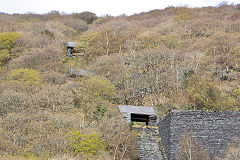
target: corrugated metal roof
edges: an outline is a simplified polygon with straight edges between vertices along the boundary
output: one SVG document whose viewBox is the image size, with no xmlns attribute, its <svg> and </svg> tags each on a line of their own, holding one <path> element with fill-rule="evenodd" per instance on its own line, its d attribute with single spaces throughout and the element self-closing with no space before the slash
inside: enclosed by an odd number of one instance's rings
<svg viewBox="0 0 240 160">
<path fill-rule="evenodd" d="M 124 105 L 120 105 L 118 106 L 121 113 L 122 112 L 129 113 L 142 114 L 151 115 L 155 115 L 155 112 L 153 107 L 139 106 Z"/>
</svg>

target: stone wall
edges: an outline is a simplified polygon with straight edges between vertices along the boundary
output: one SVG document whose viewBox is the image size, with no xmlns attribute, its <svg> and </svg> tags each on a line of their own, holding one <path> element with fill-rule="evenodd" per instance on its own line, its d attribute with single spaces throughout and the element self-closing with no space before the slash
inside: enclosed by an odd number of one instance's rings
<svg viewBox="0 0 240 160">
<path fill-rule="evenodd" d="M 170 155 L 169 156 L 170 152 L 170 144 L 169 146 L 170 142 L 170 124 L 171 114 L 170 114 L 166 116 L 163 120 L 159 121 L 159 126 L 162 126 L 158 128 L 161 130 L 159 131 L 160 141 L 164 147 L 162 150 L 164 151 L 168 158 Z"/>
<path fill-rule="evenodd" d="M 159 128 L 161 139 L 166 151 L 169 160 L 175 160 L 175 155 L 179 149 L 179 145 L 181 138 L 185 132 L 194 134 L 197 140 L 201 142 L 205 149 L 208 149 L 210 154 L 211 158 L 215 157 L 219 152 L 222 149 L 227 145 L 225 144 L 231 143 L 234 137 L 240 138 L 240 112 L 228 111 L 204 112 L 206 111 L 172 111 L 169 115 L 159 122 Z"/>
<path fill-rule="evenodd" d="M 156 127 L 144 127 L 140 128 L 133 128 L 133 129 L 138 131 L 139 133 L 139 137 L 138 146 L 137 148 L 139 152 L 139 160 L 163 160 L 163 157 L 159 147 L 159 135 L 158 128 Z"/>
<path fill-rule="evenodd" d="M 122 112 L 123 116 L 129 125 L 131 122 L 131 113 L 123 113 Z"/>
</svg>

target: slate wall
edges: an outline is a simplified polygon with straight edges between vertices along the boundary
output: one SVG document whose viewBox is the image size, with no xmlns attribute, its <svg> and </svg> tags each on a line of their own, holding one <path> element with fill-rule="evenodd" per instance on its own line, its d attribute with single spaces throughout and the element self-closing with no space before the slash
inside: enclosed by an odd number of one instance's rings
<svg viewBox="0 0 240 160">
<path fill-rule="evenodd" d="M 122 112 L 123 116 L 129 125 L 131 122 L 131 113 L 123 113 Z"/>
<path fill-rule="evenodd" d="M 175 160 L 175 155 L 179 149 L 179 145 L 181 138 L 185 132 L 189 133 L 193 133 L 196 137 L 198 141 L 199 141 L 203 144 L 204 148 L 209 150 L 211 158 L 215 157 L 221 149 L 225 147 L 227 143 L 231 143 L 234 137 L 238 137 L 240 140 L 240 112 L 228 111 L 219 111 L 213 112 L 207 111 L 172 111 L 171 113 L 159 122 L 159 130 L 162 142 L 164 146 L 169 160 Z"/>
<path fill-rule="evenodd" d="M 164 118 L 165 119 L 159 121 L 158 126 L 159 124 L 159 129 L 160 143 L 162 143 L 164 147 L 163 149 L 165 153 L 165 155 L 166 153 L 168 158 L 170 155 L 170 138 L 171 140 L 170 135 L 170 128 L 171 114 L 170 114 L 168 115 Z"/>
<path fill-rule="evenodd" d="M 159 134 L 157 126 L 156 128 L 142 127 L 144 128 L 132 128 L 135 130 L 139 132 L 139 140 L 137 144 L 138 144 L 137 149 L 139 152 L 139 160 L 163 160 L 163 157 L 159 147 Z"/>
</svg>

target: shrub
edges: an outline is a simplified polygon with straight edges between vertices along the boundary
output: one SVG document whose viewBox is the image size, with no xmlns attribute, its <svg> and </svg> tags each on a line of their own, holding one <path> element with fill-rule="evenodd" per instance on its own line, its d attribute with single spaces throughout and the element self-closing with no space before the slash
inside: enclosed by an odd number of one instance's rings
<svg viewBox="0 0 240 160">
<path fill-rule="evenodd" d="M 198 75 L 193 75 L 186 81 L 186 91 L 190 104 L 194 107 L 190 109 L 207 110 L 231 110 L 236 111 L 240 109 L 234 105 L 238 102 L 232 97 L 224 93 L 217 83 L 212 80 L 208 78 L 201 77 Z"/>
<path fill-rule="evenodd" d="M 240 20 L 236 21 L 230 23 L 226 25 L 226 29 L 225 30 L 226 32 L 235 33 L 240 33 Z"/>
<path fill-rule="evenodd" d="M 49 36 L 53 38 L 54 38 L 54 33 L 50 31 L 47 29 L 43 31 L 42 30 L 41 34 L 44 34 Z"/>
<path fill-rule="evenodd" d="M 93 76 L 88 79 L 85 79 L 80 82 L 82 82 L 82 86 L 86 89 L 86 93 L 87 93 L 92 96 L 99 97 L 100 97 L 106 100 L 110 100 L 116 95 L 115 91 L 115 87 L 113 85 L 110 81 L 103 77 L 97 76 Z"/>
<path fill-rule="evenodd" d="M 236 101 L 236 106 L 239 106 L 240 108 L 240 89 L 234 89 L 231 94 L 232 96 Z"/>
<path fill-rule="evenodd" d="M 32 103 L 37 107 L 45 109 L 50 109 L 54 111 L 60 110 L 62 106 L 71 106 L 73 100 L 73 96 L 72 93 L 62 89 L 58 87 L 53 87 L 47 86 L 43 88 L 41 88 L 43 89 L 33 96 L 33 98 Z"/>
<path fill-rule="evenodd" d="M 51 21 L 53 22 L 48 22 L 48 26 L 49 25 L 47 29 L 48 29 L 49 33 L 46 35 L 51 35 L 47 37 L 50 37 L 52 35 L 55 37 L 56 41 L 61 42 L 61 46 L 62 44 L 66 39 L 67 38 L 75 38 L 75 37 L 77 33 L 77 31 L 76 30 L 61 23 L 54 21 L 55 22 Z"/>
<path fill-rule="evenodd" d="M 32 69 L 24 68 L 26 69 L 20 68 L 22 69 L 17 69 L 13 70 L 10 76 L 11 81 L 16 82 L 23 82 L 32 83 L 41 82 L 40 76 L 38 71 Z"/>
<path fill-rule="evenodd" d="M 0 125 L 0 147 L 1 155 L 1 159 L 5 159 L 4 157 L 3 155 L 15 154 L 17 153 L 13 153 L 20 148 L 16 147 L 18 146 L 12 144 L 8 136 L 9 136 L 4 129 L 2 129 L 1 123 Z M 11 158 L 6 158 L 6 159 L 10 159 Z"/>
<path fill-rule="evenodd" d="M 95 13 L 87 12 L 88 11 L 77 14 L 74 14 L 74 17 L 81 19 L 85 21 L 89 24 L 93 23 L 96 19 L 97 20 L 98 17 L 97 17 Z"/>
<path fill-rule="evenodd" d="M 236 43 L 238 40 L 235 38 L 238 37 L 230 34 L 224 33 L 219 32 L 221 33 L 214 34 L 210 40 L 210 41 L 207 42 L 206 47 L 207 52 L 213 54 L 222 55 L 220 54 L 227 55 L 229 54 L 232 48 L 236 47 L 237 44 Z"/>
<path fill-rule="evenodd" d="M 58 85 L 56 84 L 62 84 L 66 83 L 67 77 L 67 75 L 52 71 L 47 71 L 49 72 L 44 72 L 42 76 L 43 81 L 49 83 Z"/>
<path fill-rule="evenodd" d="M 194 109 L 211 109 L 216 110 L 216 109 L 219 105 L 220 96 L 221 92 L 220 88 L 213 82 L 211 80 L 202 78 L 198 75 L 194 75 L 190 77 L 188 82 L 187 83 L 187 87 L 186 89 L 189 100 L 189 101 L 192 105 L 193 103 Z"/>
<path fill-rule="evenodd" d="M 223 26 L 224 28 L 222 21 L 213 19 L 211 18 L 206 18 L 202 19 L 197 19 L 189 22 L 185 24 L 179 25 L 180 26 L 176 28 L 176 30 L 178 34 L 182 39 L 186 39 L 187 38 L 192 39 L 202 37 L 208 37 L 212 35 L 218 30 L 220 31 L 223 30 Z M 229 26 L 228 28 L 230 28 Z"/>
<path fill-rule="evenodd" d="M 20 35 L 19 33 L 13 32 L 6 32 L 4 33 L 0 33 L 0 49 L 7 49 L 9 50 L 13 48 L 16 43 L 17 36 L 18 38 Z"/>
<path fill-rule="evenodd" d="M 76 49 L 77 50 L 85 53 L 87 59 L 89 59 L 89 60 L 94 58 L 97 56 L 105 55 L 109 55 L 114 53 L 118 53 L 122 51 L 122 45 L 123 45 L 126 38 L 125 36 L 119 34 L 118 35 L 116 30 L 109 28 L 104 28 L 97 32 L 89 32 L 85 34 L 82 35 L 79 40 L 79 44 Z"/>
<path fill-rule="evenodd" d="M 57 116 L 52 112 L 40 110 L 35 110 L 32 108 L 28 110 L 22 110 L 14 113 L 10 113 L 4 116 L 1 120 L 0 125 L 5 132 L 3 135 L 7 137 L 5 139 L 9 141 L 8 146 L 4 149 L 7 150 L 7 154 L 18 155 L 31 155 L 37 156 L 37 159 L 42 159 L 39 157 L 49 157 L 58 154 L 64 154 L 70 150 L 70 146 L 69 141 L 66 135 L 67 129 L 72 126 L 77 127 L 80 125 L 79 120 L 79 116 L 62 114 Z M 36 111 L 37 113 L 32 114 Z"/>
<path fill-rule="evenodd" d="M 26 68 L 33 69 L 37 70 L 41 72 L 50 71 L 55 71 L 60 70 L 59 67 L 61 68 L 63 66 L 59 65 L 63 62 L 61 60 L 62 55 L 63 55 L 61 50 L 54 46 L 49 46 L 43 49 L 35 49 L 27 50 L 27 51 L 23 53 L 23 55 L 17 58 L 11 60 L 8 65 L 8 68 L 13 69 Z"/>
<path fill-rule="evenodd" d="M 98 47 L 99 52 L 96 52 L 96 55 L 102 55 L 104 54 L 109 55 L 113 53 L 117 53 L 121 51 L 121 46 L 124 42 L 125 41 L 125 37 L 117 34 L 117 30 L 110 28 L 106 28 L 102 30 L 101 30 L 96 38 L 95 43 L 98 43 L 98 45 L 95 44 L 94 48 Z"/>
<path fill-rule="evenodd" d="M 11 59 L 11 56 L 9 50 L 5 49 L 1 50 L 0 51 L 0 68 L 5 64 Z"/>
<path fill-rule="evenodd" d="M 191 20 L 193 17 L 191 9 L 183 7 L 182 9 L 181 7 L 177 14 L 178 15 L 174 17 L 174 20 L 178 23 L 183 22 L 181 21 Z"/>
<path fill-rule="evenodd" d="M 87 30 L 88 30 L 88 26 L 86 22 L 80 19 L 79 19 L 72 17 L 67 17 L 61 21 L 65 24 L 65 25 L 74 29 L 79 33 L 81 33 Z"/>
<path fill-rule="evenodd" d="M 228 144 L 226 148 L 222 149 L 220 152 L 220 156 L 215 158 L 217 160 L 239 160 L 240 158 L 240 141 L 236 138 L 235 138 L 232 143 Z"/>
<path fill-rule="evenodd" d="M 179 47 L 179 43 L 177 37 L 176 37 L 173 35 L 169 35 L 165 36 L 165 38 L 163 40 L 163 41 L 167 47 L 171 49 L 178 48 Z"/>
<path fill-rule="evenodd" d="M 178 151 L 176 156 L 177 160 L 210 160 L 209 154 L 207 150 L 204 150 L 200 142 L 196 140 L 196 138 L 191 134 L 187 134 L 185 133 L 182 138 L 181 142 L 180 143 L 180 147 L 179 151 Z"/>
<path fill-rule="evenodd" d="M 86 60 L 84 58 L 80 57 L 76 57 L 72 58 L 67 58 L 65 62 L 68 67 L 71 66 L 69 67 L 80 68 L 85 68 L 87 65 Z"/>
<path fill-rule="evenodd" d="M 1 68 L 1 67 L 7 63 L 10 59 L 16 55 L 16 53 L 14 56 L 15 51 L 13 52 L 10 51 L 15 47 L 16 43 L 16 38 L 20 36 L 20 34 L 15 32 L 6 32 L 4 33 L 0 33 L 0 70 Z"/>
<path fill-rule="evenodd" d="M 105 150 L 106 147 L 105 144 L 104 140 L 102 139 L 100 135 L 96 134 L 82 134 L 78 131 L 68 131 L 69 137 L 72 143 L 72 146 L 74 153 L 78 154 L 81 153 L 94 154 L 98 154 L 100 150 Z"/>
<path fill-rule="evenodd" d="M 30 100 L 29 102 L 30 97 L 28 95 L 21 92 L 17 92 L 11 89 L 7 89 L 9 90 L 4 90 L 3 93 L 0 94 L 0 115 L 3 115 L 12 112 L 18 112 L 29 107 L 30 105 Z"/>
<path fill-rule="evenodd" d="M 138 37 L 141 43 L 141 47 L 144 48 L 155 48 L 159 47 L 159 46 L 161 43 L 160 37 L 154 33 L 155 34 L 148 35 L 148 32 L 147 34 L 146 32 L 147 35 L 141 35 Z"/>
<path fill-rule="evenodd" d="M 78 42 L 79 42 L 78 46 L 75 48 L 78 52 L 82 52 L 86 54 L 87 58 L 88 57 L 92 55 L 88 55 L 94 50 L 91 47 L 93 44 L 95 40 L 98 35 L 98 33 L 93 32 L 89 32 L 91 33 L 84 34 L 81 36 L 80 37 Z"/>
</svg>

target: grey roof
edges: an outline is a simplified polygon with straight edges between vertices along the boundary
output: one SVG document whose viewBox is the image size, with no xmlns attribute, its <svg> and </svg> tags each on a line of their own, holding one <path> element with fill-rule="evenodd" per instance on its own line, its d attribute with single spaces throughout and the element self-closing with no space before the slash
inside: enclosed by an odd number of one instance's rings
<svg viewBox="0 0 240 160">
<path fill-rule="evenodd" d="M 68 42 L 67 46 L 70 47 L 78 47 L 76 46 L 80 44 L 76 42 Z"/>
<path fill-rule="evenodd" d="M 150 115 L 155 115 L 155 112 L 153 107 L 139 106 L 124 105 L 120 105 L 118 106 L 120 111 L 120 112 L 129 113 L 141 114 Z"/>
<path fill-rule="evenodd" d="M 234 68 L 233 70 L 240 72 L 240 68 Z"/>
<path fill-rule="evenodd" d="M 74 75 L 84 76 L 88 76 L 92 75 L 92 72 L 82 69 L 76 68 L 69 68 L 68 71 L 69 74 Z"/>
</svg>

